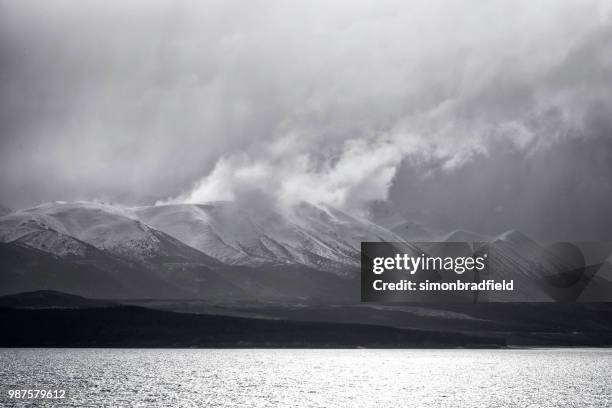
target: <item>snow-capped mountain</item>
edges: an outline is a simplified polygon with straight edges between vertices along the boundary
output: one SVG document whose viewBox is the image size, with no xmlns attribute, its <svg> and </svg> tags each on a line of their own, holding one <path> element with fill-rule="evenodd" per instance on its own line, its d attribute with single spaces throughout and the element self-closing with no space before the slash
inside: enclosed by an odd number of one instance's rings
<svg viewBox="0 0 612 408">
<path fill-rule="evenodd" d="M 113 293 L 117 296 L 188 297 L 230 300 L 235 299 L 316 299 L 322 296 L 342 298 L 355 295 L 359 291 L 347 289 L 347 282 L 356 287 L 361 241 L 399 241 L 399 237 L 372 223 L 331 208 L 303 203 L 289 212 L 269 211 L 254 211 L 229 202 L 218 202 L 195 205 L 174 205 L 128 208 L 89 202 L 55 202 L 12 213 L 0 218 L 0 241 L 6 264 L 0 280 L 4 289 L 44 289 L 52 282 L 53 289 L 93 296 L 91 282 L 96 282 L 101 291 L 98 297 Z M 112 281 L 112 286 L 101 285 L 98 279 Z M 84 289 L 78 292 L 79 283 Z"/>
<path fill-rule="evenodd" d="M 18 262 L 6 264 L 1 279 L 5 291 L 10 287 L 29 289 L 42 289 L 28 286 L 42 280 L 53 289 L 70 289 L 70 292 L 89 296 L 134 297 L 197 297 L 217 291 L 233 295 L 241 291 L 226 278 L 212 269 L 221 266 L 220 262 L 160 231 L 155 230 L 138 220 L 130 217 L 130 210 L 96 203 L 58 203 L 46 204 L 0 217 L 0 242 L 6 244 L 1 248 L 6 254 L 7 262 L 18 254 L 23 254 L 24 265 Z M 97 282 L 100 293 L 91 293 L 92 282 Z M 108 285 L 103 285 L 97 280 L 108 281 Z"/>
<path fill-rule="evenodd" d="M 131 210 L 97 203 L 85 202 L 69 203 L 55 202 L 16 212 L 0 218 L 0 242 L 16 241 L 59 256 L 79 251 L 78 245 L 70 237 L 89 244 L 97 248 L 128 259 L 141 262 L 172 258 L 183 258 L 188 259 L 197 258 L 200 263 L 218 264 L 215 260 L 206 256 L 181 242 L 133 218 Z"/>
<path fill-rule="evenodd" d="M 328 206 L 302 203 L 288 210 L 252 208 L 232 202 L 212 202 L 200 204 L 172 204 L 131 208 L 88 202 L 54 202 L 0 216 L 0 250 L 1 262 L 0 285 L 4 291 L 48 289 L 62 290 L 93 297 L 97 287 L 101 291 L 98 297 L 119 297 L 140 296 L 220 299 L 220 301 L 282 299 L 357 299 L 359 291 L 360 244 L 366 241 L 403 242 L 410 241 L 380 225 Z M 506 300 L 549 301 L 559 294 L 547 292 L 549 280 L 572 269 L 552 252 L 518 231 L 510 231 L 493 238 L 467 231 L 457 230 L 438 235 L 431 241 L 446 242 L 475 242 L 489 252 L 489 272 L 498 279 L 515 279 L 517 290 Z M 405 227 L 407 221 L 396 213 L 386 212 L 387 224 Z M 416 254 L 435 250 L 433 242 L 422 247 L 413 246 Z"/>
<path fill-rule="evenodd" d="M 272 209 L 255 211 L 231 202 L 212 202 L 204 204 L 179 204 L 134 208 L 135 215 L 145 223 L 178 239 L 210 256 L 228 264 L 237 265 L 278 265 L 295 264 L 332 272 L 345 273 L 347 268 L 358 268 L 360 243 L 364 241 L 402 241 L 397 235 L 371 222 L 351 216 L 334 208 L 302 203 L 286 213 Z"/>
</svg>

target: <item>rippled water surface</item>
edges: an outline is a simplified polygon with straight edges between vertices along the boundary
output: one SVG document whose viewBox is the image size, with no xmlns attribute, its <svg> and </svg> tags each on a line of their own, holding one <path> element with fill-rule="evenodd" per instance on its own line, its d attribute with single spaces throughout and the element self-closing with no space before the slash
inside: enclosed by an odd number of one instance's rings
<svg viewBox="0 0 612 408">
<path fill-rule="evenodd" d="M 0 349 L 0 377 L 4 394 L 8 387 L 66 389 L 69 397 L 55 406 L 114 406 L 222 407 L 230 406 L 383 407 L 612 407 L 612 350 L 578 349 L 520 350 L 202 350 L 107 349 Z M 33 404 L 9 402 L 8 406 L 43 406 L 39 400 Z"/>
</svg>

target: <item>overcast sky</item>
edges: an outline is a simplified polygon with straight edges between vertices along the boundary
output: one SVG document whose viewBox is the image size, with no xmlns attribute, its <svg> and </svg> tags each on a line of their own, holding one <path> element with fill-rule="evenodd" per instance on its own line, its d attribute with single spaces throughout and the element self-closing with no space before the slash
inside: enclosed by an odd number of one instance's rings
<svg viewBox="0 0 612 408">
<path fill-rule="evenodd" d="M 390 200 L 401 209 L 443 213 L 457 226 L 491 233 L 514 227 L 541 236 L 595 239 L 612 236 L 612 24 L 609 0 L 483 1 L 230 1 L 0 1 L 0 202 L 15 209 L 53 200 L 99 199 L 128 204 L 147 204 L 166 201 L 261 200 L 289 203 L 303 199 L 328 203 L 358 212 L 371 200 Z"/>
</svg>

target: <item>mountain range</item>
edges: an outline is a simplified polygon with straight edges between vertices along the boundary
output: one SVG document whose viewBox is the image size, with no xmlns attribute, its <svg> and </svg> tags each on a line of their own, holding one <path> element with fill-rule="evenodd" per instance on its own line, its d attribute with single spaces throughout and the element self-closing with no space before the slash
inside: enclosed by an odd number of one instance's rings
<svg viewBox="0 0 612 408">
<path fill-rule="evenodd" d="M 54 202 L 0 216 L 0 295 L 39 290 L 55 290 L 94 298 L 117 299 L 137 298 L 166 299 L 205 299 L 225 303 L 245 301 L 279 301 L 321 303 L 357 302 L 359 298 L 360 243 L 364 241 L 403 242 L 414 239 L 445 241 L 478 241 L 495 246 L 495 271 L 518 270 L 518 285 L 526 300 L 549 301 L 555 297 L 532 282 L 566 268 L 558 258 L 518 231 L 510 231 L 494 238 L 463 230 L 445 231 L 443 217 L 431 214 L 400 213 L 386 204 L 372 206 L 366 218 L 355 216 L 330 206 L 302 202 L 288 210 L 252 208 L 247 205 L 219 201 L 199 204 L 172 204 L 136 207 L 126 207 L 93 202 Z M 603 279 L 598 284 L 610 285 L 611 279 Z"/>
<path fill-rule="evenodd" d="M 293 208 L 291 212 L 253 210 L 230 202 L 215 202 L 203 204 L 178 204 L 128 208 L 92 202 L 54 202 L 0 216 L 0 237 L 1 293 L 49 289 L 98 298 L 204 298 L 231 301 L 244 299 L 257 300 L 298 299 L 314 301 L 320 298 L 347 300 L 359 292 L 351 290 L 358 282 L 360 241 L 401 241 L 397 235 L 373 223 L 332 208 L 303 203 Z"/>
</svg>

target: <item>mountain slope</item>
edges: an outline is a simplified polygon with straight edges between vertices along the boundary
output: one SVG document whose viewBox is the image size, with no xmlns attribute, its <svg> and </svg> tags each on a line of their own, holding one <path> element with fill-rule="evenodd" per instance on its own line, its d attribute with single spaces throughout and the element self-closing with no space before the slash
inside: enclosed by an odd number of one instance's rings
<svg viewBox="0 0 612 408">
<path fill-rule="evenodd" d="M 133 217 L 130 210 L 96 203 L 80 202 L 76 203 L 49 203 L 0 218 L 0 230 L 4 231 L 0 237 L 5 242 L 10 242 L 35 230 L 53 229 L 57 232 L 72 236 L 97 248 L 134 261 L 147 262 L 155 262 L 174 259 L 193 260 L 209 265 L 217 265 L 218 262 L 160 231 L 155 230 Z"/>
<path fill-rule="evenodd" d="M 182 293 L 173 286 L 169 285 L 139 266 L 127 263 L 93 247 L 87 247 L 87 252 L 81 256 L 70 256 L 62 257 L 16 242 L 0 243 L 0 294 L 5 294 L 41 290 L 55 290 L 93 298 L 129 298 L 167 295 L 178 296 Z"/>
<path fill-rule="evenodd" d="M 213 202 L 205 204 L 180 204 L 145 207 L 134 209 L 136 216 L 145 223 L 172 236 L 210 256 L 228 264 L 257 266 L 272 265 L 300 265 L 344 275 L 348 269 L 356 269 L 359 265 L 359 250 L 361 241 L 401 240 L 398 236 L 370 222 L 356 218 L 332 208 L 303 203 L 286 213 L 271 209 L 265 212 L 257 211 L 229 202 Z"/>
<path fill-rule="evenodd" d="M 245 300 L 254 301 L 342 302 L 359 300 L 359 283 L 360 243 L 366 241 L 402 242 L 403 238 L 383 227 L 328 206 L 302 203 L 288 210 L 256 209 L 230 202 L 213 202 L 202 204 L 174 204 L 129 208 L 86 202 L 69 203 L 55 202 L 16 212 L 0 217 L 1 293 L 20 291 L 51 289 L 92 297 L 122 298 L 129 297 L 208 299 L 214 301 L 229 303 Z M 491 278 L 514 279 L 517 289 L 513 294 L 499 294 L 497 300 L 547 301 L 581 295 L 562 291 L 548 292 L 548 281 L 557 279 L 560 271 L 571 275 L 575 272 L 559 257 L 518 231 L 510 231 L 492 239 L 471 232 L 458 230 L 441 237 L 445 242 L 486 241 L 483 249 L 489 249 Z M 589 285 L 596 299 L 602 298 L 596 289 L 608 281 L 594 280 Z M 432 250 L 431 245 L 418 248 L 407 244 L 418 254 Z M 401 219 L 392 214 L 387 214 L 390 225 Z"/>
<path fill-rule="evenodd" d="M 345 300 L 359 292 L 352 280 L 341 276 L 356 276 L 358 261 L 357 246 L 364 228 L 360 223 L 349 218 L 336 222 L 353 225 L 345 233 L 358 234 L 342 241 L 333 228 L 321 235 L 327 242 L 316 236 L 314 232 L 289 221 L 279 214 L 268 214 L 268 218 L 262 219 L 250 212 L 225 204 L 218 211 L 212 210 L 213 205 L 187 206 L 166 206 L 131 209 L 119 208 L 93 203 L 49 203 L 0 218 L 0 240 L 4 242 L 5 264 L 0 277 L 4 293 L 29 290 L 52 289 L 94 297 L 204 298 L 230 303 L 241 299 L 258 300 L 297 300 L 304 301 L 328 299 Z M 226 264 L 137 219 L 142 214 L 172 232 L 183 227 L 186 234 L 184 238 L 190 244 L 194 242 L 207 251 L 230 264 Z M 377 233 L 371 236 L 385 234 L 376 227 L 366 226 Z M 217 237 L 227 240 L 230 244 L 215 242 Z"/>
<path fill-rule="evenodd" d="M 50 203 L 41 206 L 0 217 L 0 240 L 7 244 L 3 251 L 17 251 L 25 254 L 16 262 L 4 265 L 1 278 L 4 283 L 4 294 L 10 288 L 22 290 L 54 289 L 96 297 L 188 297 L 213 296 L 216 292 L 230 296 L 241 294 L 241 290 L 221 274 L 212 270 L 221 263 L 169 236 L 129 217 L 129 211 L 92 203 Z M 99 284 L 101 293 L 95 293 L 93 282 Z"/>
<path fill-rule="evenodd" d="M 58 255 L 64 255 L 83 250 L 73 241 L 64 237 L 71 237 L 113 254 L 136 262 L 193 261 L 212 267 L 224 264 L 248 266 L 301 265 L 342 275 L 358 267 L 361 241 L 401 241 L 400 237 L 374 223 L 355 217 L 333 208 L 303 203 L 288 211 L 256 210 L 229 202 L 215 202 L 203 204 L 184 204 L 129 208 L 123 208 L 88 202 L 67 203 L 54 202 L 0 217 L 0 242 L 18 242 Z"/>
</svg>

